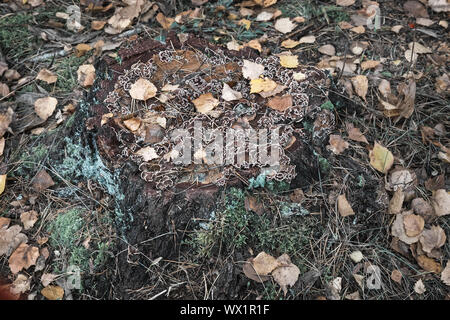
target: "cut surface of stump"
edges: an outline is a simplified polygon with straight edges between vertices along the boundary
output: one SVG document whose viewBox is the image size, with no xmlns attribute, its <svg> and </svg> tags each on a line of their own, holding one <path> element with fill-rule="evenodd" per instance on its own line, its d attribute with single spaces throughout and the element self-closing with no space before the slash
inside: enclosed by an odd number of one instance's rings
<svg viewBox="0 0 450 320">
<path fill-rule="evenodd" d="M 321 105 L 327 101 L 327 75 L 319 69 L 301 64 L 296 68 L 283 68 L 278 56 L 261 57 L 250 48 L 239 51 L 229 51 L 192 36 L 182 44 L 174 34 L 169 34 L 165 44 L 151 39 L 130 43 L 118 52 L 120 60 L 107 57 L 97 66 L 97 79 L 86 101 L 91 116 L 86 123 L 104 162 L 110 169 L 121 169 L 121 188 L 125 197 L 120 203 L 120 210 L 130 216 L 125 233 L 127 253 L 119 257 L 119 267 L 124 275 L 119 286 L 124 289 L 140 286 L 148 275 L 144 272 L 138 273 L 131 271 L 140 264 L 131 262 L 140 257 L 132 254 L 142 249 L 140 243 L 151 238 L 156 238 L 144 246 L 153 258 L 162 257 L 169 258 L 177 255 L 177 244 L 183 239 L 178 230 L 185 230 L 193 218 L 207 218 L 216 206 L 224 187 L 248 184 L 248 180 L 262 175 L 267 180 L 288 182 L 296 186 L 306 186 L 314 180 L 319 169 L 314 151 L 315 146 L 321 148 L 333 125 L 334 117 L 330 111 L 321 109 Z M 263 71 L 255 80 L 243 76 L 243 66 L 252 63 L 263 66 Z M 270 162 L 268 157 L 259 157 L 260 148 L 265 147 L 268 155 L 279 154 L 278 161 Z M 231 128 L 235 139 L 227 139 Z M 260 132 L 267 132 L 267 141 L 263 136 Z M 229 150 L 234 150 L 233 156 L 229 157 Z M 308 130 L 305 125 L 306 121 L 311 124 Z M 137 92 L 138 100 L 131 97 Z"/>
</svg>

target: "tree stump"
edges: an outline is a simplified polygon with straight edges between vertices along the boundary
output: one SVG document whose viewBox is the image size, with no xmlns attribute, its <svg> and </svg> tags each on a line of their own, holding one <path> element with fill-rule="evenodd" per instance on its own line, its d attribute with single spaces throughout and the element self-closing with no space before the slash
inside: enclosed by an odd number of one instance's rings
<svg viewBox="0 0 450 320">
<path fill-rule="evenodd" d="M 324 72 L 316 68 L 300 64 L 294 68 L 282 67 L 278 55 L 262 58 L 253 49 L 247 48 L 240 51 L 231 51 L 191 36 L 182 42 L 173 34 L 169 34 L 165 44 L 149 39 L 131 42 L 119 51 L 116 58 L 106 57 L 97 66 L 96 81 L 85 101 L 89 117 L 86 121 L 85 141 L 90 141 L 106 166 L 112 170 L 120 170 L 120 188 L 124 197 L 118 201 L 119 210 L 125 214 L 120 228 L 124 239 L 119 245 L 119 270 L 118 287 L 123 290 L 142 286 L 148 276 L 143 265 L 147 264 L 138 253 L 142 252 L 150 259 L 161 257 L 172 260 L 178 256 L 178 246 L 183 236 L 183 230 L 191 226 L 192 218 L 207 218 L 216 206 L 222 190 L 229 186 L 246 186 L 249 181 L 263 174 L 265 179 L 289 182 L 292 187 L 305 187 L 318 178 L 319 166 L 314 150 L 321 151 L 334 122 L 334 114 L 320 106 L 327 101 L 328 78 Z M 204 149 L 192 151 L 195 162 L 177 164 L 174 159 L 181 155 L 172 153 L 179 140 L 173 139 L 174 130 L 181 129 L 192 135 L 196 122 L 201 122 L 204 130 L 200 138 L 208 147 L 207 129 L 279 129 L 280 163 L 276 170 L 267 170 L 267 163 L 251 162 L 249 148 L 245 148 L 242 164 L 215 163 L 205 156 Z M 263 72 L 258 76 L 248 75 L 259 70 L 253 70 L 254 64 L 263 66 Z M 244 78 L 243 67 L 251 66 Z M 211 154 L 220 155 L 215 148 Z M 261 91 L 255 85 L 263 85 Z"/>
</svg>

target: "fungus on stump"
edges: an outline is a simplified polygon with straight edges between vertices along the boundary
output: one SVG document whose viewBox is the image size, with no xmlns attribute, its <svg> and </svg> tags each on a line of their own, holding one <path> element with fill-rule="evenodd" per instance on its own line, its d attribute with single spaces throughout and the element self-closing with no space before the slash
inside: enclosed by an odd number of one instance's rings
<svg viewBox="0 0 450 320">
<path fill-rule="evenodd" d="M 148 243 L 144 250 L 154 258 L 161 256 L 168 258 L 177 254 L 178 230 L 183 230 L 193 217 L 206 218 L 214 208 L 224 186 L 245 185 L 245 182 L 262 174 L 268 179 L 288 182 L 295 186 L 305 186 L 314 180 L 318 172 L 317 160 L 313 153 L 315 145 L 320 149 L 334 121 L 333 114 L 319 107 L 327 100 L 327 78 L 324 72 L 314 67 L 299 65 L 296 69 L 282 67 L 278 56 L 260 57 L 250 48 L 232 52 L 191 36 L 182 44 L 175 34 L 169 34 L 166 44 L 150 39 L 130 43 L 118 52 L 119 59 L 105 57 L 97 68 L 97 79 L 88 97 L 91 118 L 87 119 L 87 127 L 93 136 L 102 159 L 109 168 L 121 168 L 121 187 L 125 196 L 121 204 L 121 211 L 132 213 L 125 236 L 129 244 L 134 245 L 144 240 L 166 234 Z M 264 67 L 256 76 L 241 71 L 253 62 Z M 265 157 L 259 157 L 262 146 L 266 147 L 267 155 L 278 154 L 278 161 L 275 165 Z M 128 249 L 128 256 L 122 258 L 124 268 L 132 268 L 133 252 Z M 123 275 L 131 277 L 146 277 L 145 273 L 124 272 Z M 314 126 L 312 132 L 304 128 L 305 119 Z M 253 135 L 268 132 L 266 141 Z M 278 133 L 278 144 L 271 136 L 272 131 Z M 235 139 L 226 139 L 230 128 Z M 233 156 L 229 157 L 230 150 L 234 150 Z"/>
</svg>

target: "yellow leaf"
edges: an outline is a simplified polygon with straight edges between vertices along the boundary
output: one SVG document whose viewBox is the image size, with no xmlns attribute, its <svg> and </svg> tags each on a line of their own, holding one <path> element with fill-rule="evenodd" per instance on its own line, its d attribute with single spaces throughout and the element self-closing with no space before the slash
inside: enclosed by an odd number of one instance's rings
<svg viewBox="0 0 450 320">
<path fill-rule="evenodd" d="M 4 175 L 0 175 L 0 194 L 2 194 L 4 192 L 6 183 L 6 176 L 7 176 L 5 173 Z"/>
<path fill-rule="evenodd" d="M 283 67 L 290 68 L 294 68 L 298 67 L 298 57 L 294 55 L 282 55 L 284 56 L 280 56 L 280 63 Z"/>
<path fill-rule="evenodd" d="M 374 148 L 370 151 L 369 155 L 370 159 L 370 165 L 377 170 L 383 173 L 387 173 L 392 166 L 394 161 L 394 158 L 392 153 L 386 148 L 377 143 L 375 143 Z"/>
<path fill-rule="evenodd" d="M 220 101 L 213 96 L 212 93 L 201 94 L 197 99 L 195 99 L 192 101 L 198 113 L 199 112 L 205 114 L 209 112 L 215 108 L 219 103 Z"/>
<path fill-rule="evenodd" d="M 254 49 L 260 51 L 258 52 L 262 52 L 262 47 L 258 39 L 254 39 L 250 41 L 245 45 L 247 46 Z"/>
<path fill-rule="evenodd" d="M 284 41 L 281 44 L 282 47 L 289 49 L 293 48 L 300 44 L 300 43 L 301 42 L 290 39 L 288 39 Z"/>
<path fill-rule="evenodd" d="M 63 298 L 64 294 L 64 289 L 58 286 L 49 285 L 41 290 L 41 294 L 45 297 L 50 300 L 60 300 Z"/>
<path fill-rule="evenodd" d="M 242 19 L 237 23 L 240 25 L 244 26 L 246 30 L 249 30 L 251 25 L 251 21 L 247 19 Z"/>
<path fill-rule="evenodd" d="M 255 93 L 272 91 L 273 90 L 277 87 L 277 83 L 276 82 L 272 80 L 267 78 L 263 79 L 261 78 L 257 78 L 259 79 L 254 79 L 250 81 L 251 89 L 250 93 Z"/>
</svg>

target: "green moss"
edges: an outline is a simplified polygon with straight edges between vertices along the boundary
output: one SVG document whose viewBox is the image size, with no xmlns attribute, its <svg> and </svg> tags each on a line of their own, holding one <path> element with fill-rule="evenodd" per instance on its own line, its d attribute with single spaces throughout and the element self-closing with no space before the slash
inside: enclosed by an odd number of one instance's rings
<svg viewBox="0 0 450 320">
<path fill-rule="evenodd" d="M 33 18 L 30 14 L 19 14 L 7 15 L 0 17 L 0 46 L 2 49 L 4 54 L 10 59 L 17 62 L 24 57 L 33 51 L 32 46 L 35 40 L 35 36 L 28 30 L 28 26 Z"/>
<path fill-rule="evenodd" d="M 55 72 L 58 77 L 56 84 L 56 90 L 60 92 L 64 92 L 65 93 L 70 92 L 78 85 L 77 78 L 77 71 L 80 65 L 82 65 L 87 59 L 90 55 L 81 56 L 83 57 L 77 57 L 72 55 L 64 58 L 56 64 L 56 68 Z"/>
</svg>

